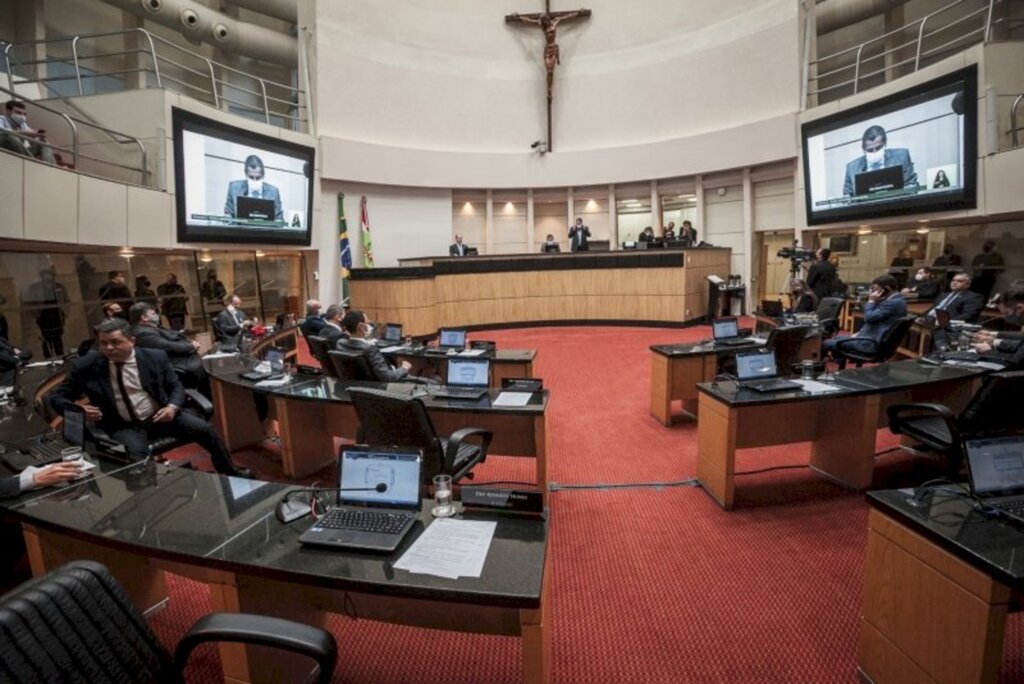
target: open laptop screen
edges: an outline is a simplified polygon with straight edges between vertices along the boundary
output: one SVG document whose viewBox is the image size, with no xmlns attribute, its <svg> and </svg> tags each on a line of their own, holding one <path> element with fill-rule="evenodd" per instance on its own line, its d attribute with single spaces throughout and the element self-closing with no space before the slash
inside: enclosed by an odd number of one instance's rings
<svg viewBox="0 0 1024 684">
<path fill-rule="evenodd" d="M 447 384 L 481 387 L 487 387 L 489 383 L 489 363 L 488 359 L 466 358 L 452 358 L 448 360 L 447 370 Z"/>
<path fill-rule="evenodd" d="M 439 333 L 439 347 L 461 348 L 465 348 L 466 330 L 462 329 L 446 329 L 442 328 Z"/>
<path fill-rule="evenodd" d="M 265 359 L 270 365 L 272 372 L 278 373 L 284 370 L 285 350 L 277 347 L 273 347 L 266 350 Z"/>
<path fill-rule="evenodd" d="M 1009 436 L 966 440 L 964 447 L 968 463 L 972 489 L 975 494 L 980 496 L 1001 495 L 1024 492 L 1024 436 Z"/>
<path fill-rule="evenodd" d="M 78 446 L 84 446 L 85 440 L 85 411 L 77 407 L 73 408 L 69 407 L 65 409 L 63 419 L 62 434 L 64 441 L 70 444 Z"/>
<path fill-rule="evenodd" d="M 713 335 L 714 339 L 725 339 L 738 337 L 738 320 L 735 318 L 721 318 L 713 321 Z"/>
<path fill-rule="evenodd" d="M 401 341 L 403 328 L 401 324 L 388 323 L 385 327 L 383 340 L 390 342 L 396 342 Z"/>
<path fill-rule="evenodd" d="M 342 504 L 371 504 L 377 506 L 389 506 L 411 507 L 418 506 L 420 501 L 420 473 L 422 457 L 419 449 L 386 449 L 349 447 L 343 448 L 339 464 L 339 489 L 366 489 L 370 491 L 339 491 L 338 502 Z M 375 490 L 382 484 L 386 486 L 383 492 Z"/>
<path fill-rule="evenodd" d="M 773 377 L 777 374 L 774 352 L 767 351 L 765 352 L 755 352 L 736 355 L 737 374 L 738 380 L 743 381 Z"/>
</svg>

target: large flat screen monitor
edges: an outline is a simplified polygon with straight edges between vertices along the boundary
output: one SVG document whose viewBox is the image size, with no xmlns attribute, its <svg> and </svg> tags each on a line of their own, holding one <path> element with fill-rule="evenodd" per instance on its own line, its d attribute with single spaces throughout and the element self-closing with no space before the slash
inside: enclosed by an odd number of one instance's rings
<svg viewBox="0 0 1024 684">
<path fill-rule="evenodd" d="M 906 90 L 836 114 L 805 123 L 802 132 L 806 210 L 809 225 L 970 208 L 976 207 L 977 111 L 977 75 L 975 65 Z"/>
<path fill-rule="evenodd" d="M 313 148 L 250 132 L 174 108 L 173 113 L 178 240 L 182 242 L 236 242 L 308 246 L 311 242 L 310 217 L 312 213 L 313 173 L 315 152 Z"/>
</svg>

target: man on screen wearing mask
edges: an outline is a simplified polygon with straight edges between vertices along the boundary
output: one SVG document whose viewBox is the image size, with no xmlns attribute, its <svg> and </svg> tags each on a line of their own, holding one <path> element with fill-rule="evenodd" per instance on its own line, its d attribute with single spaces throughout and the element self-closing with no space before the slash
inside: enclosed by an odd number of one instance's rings
<svg viewBox="0 0 1024 684">
<path fill-rule="evenodd" d="M 246 180 L 230 181 L 225 204 L 224 213 L 228 216 L 237 217 L 237 197 L 250 197 L 256 199 L 265 199 L 274 201 L 274 220 L 283 221 L 283 212 L 279 190 L 276 186 L 264 182 L 265 171 L 263 161 L 257 155 L 249 155 L 244 162 Z"/>
<path fill-rule="evenodd" d="M 905 188 L 917 184 L 917 176 L 908 150 L 903 148 L 887 148 L 887 133 L 883 127 L 874 124 L 863 133 L 861 145 L 864 155 L 853 160 L 847 164 L 843 192 L 843 196 L 853 196 L 855 192 L 855 178 L 858 174 L 890 167 L 901 166 L 903 171 L 903 184 Z"/>
</svg>

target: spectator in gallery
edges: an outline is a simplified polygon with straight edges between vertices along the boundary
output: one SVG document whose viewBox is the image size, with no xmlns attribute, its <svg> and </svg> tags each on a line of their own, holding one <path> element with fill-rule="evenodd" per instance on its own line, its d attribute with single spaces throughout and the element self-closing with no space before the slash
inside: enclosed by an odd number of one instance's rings
<svg viewBox="0 0 1024 684">
<path fill-rule="evenodd" d="M 227 291 L 223 282 L 219 280 L 215 271 L 211 270 L 207 272 L 207 277 L 201 287 L 201 293 L 205 301 L 214 301 L 218 302 L 222 301 L 227 294 Z"/>
<path fill-rule="evenodd" d="M 145 302 L 155 307 L 157 302 L 157 295 L 155 291 L 151 289 L 151 282 L 147 276 L 143 275 L 138 275 L 135 280 L 135 289 L 134 296 L 136 302 Z"/>
<path fill-rule="evenodd" d="M 452 256 L 459 257 L 466 256 L 468 252 L 468 248 L 464 243 L 462 234 L 455 234 L 454 241 L 449 248 L 449 255 Z"/>
<path fill-rule="evenodd" d="M 259 156 L 249 154 L 244 163 L 245 179 L 232 181 L 229 183 L 224 210 L 225 215 L 232 217 L 237 217 L 237 201 L 239 197 L 270 200 L 274 202 L 274 221 L 284 221 L 283 211 L 280 193 L 277 187 L 269 183 L 264 182 L 265 170 L 263 162 Z"/>
<path fill-rule="evenodd" d="M 679 239 L 684 241 L 688 246 L 696 246 L 698 243 L 697 231 L 692 225 L 691 221 L 687 220 L 683 220 L 679 235 Z"/>
<path fill-rule="evenodd" d="M 589 227 L 584 224 L 582 218 L 577 217 L 576 222 L 569 228 L 568 235 L 570 242 L 570 252 L 589 251 L 589 241 L 591 234 Z"/>
<path fill-rule="evenodd" d="M 161 313 L 167 318 L 168 326 L 171 330 L 182 330 L 186 327 L 185 323 L 188 313 L 188 296 L 186 290 L 178 282 L 176 274 L 169 273 L 165 281 L 157 287 L 157 293 L 160 298 Z"/>
<path fill-rule="evenodd" d="M 1002 271 L 1005 264 L 1003 256 L 994 250 L 995 242 L 990 239 L 983 244 L 982 252 L 974 257 L 971 264 L 973 271 L 972 290 L 982 295 L 984 301 L 988 300 L 994 287 L 997 276 Z"/>
<path fill-rule="evenodd" d="M 5 103 L 5 114 L 0 117 L 0 147 L 25 156 L 29 156 L 50 164 L 55 164 L 55 157 L 52 149 L 45 139 L 45 131 L 34 131 L 28 123 L 26 106 L 24 102 L 11 100 Z"/>
<path fill-rule="evenodd" d="M 904 248 L 899 250 L 898 255 L 891 260 L 889 272 L 896 278 L 899 288 L 903 290 L 908 280 L 908 275 L 910 270 L 913 266 L 913 260 L 908 249 Z"/>
<path fill-rule="evenodd" d="M 554 252 L 560 252 L 560 245 L 554 238 L 553 234 L 547 234 L 545 241 L 541 246 L 541 252 L 547 253 Z"/>
<path fill-rule="evenodd" d="M 108 274 L 108 280 L 99 290 L 99 299 L 104 302 L 114 301 L 118 303 L 123 311 L 127 311 L 133 303 L 132 294 L 125 281 L 124 273 L 120 271 L 110 271 Z"/>
<path fill-rule="evenodd" d="M 42 338 L 42 350 L 45 358 L 62 357 L 64 353 L 64 326 L 67 314 L 66 309 L 69 300 L 65 287 L 56 280 L 55 273 L 52 268 L 46 268 L 39 271 L 39 281 L 29 285 L 24 300 L 26 305 L 31 307 Z"/>
<path fill-rule="evenodd" d="M 676 240 L 675 221 L 670 221 L 668 225 L 664 230 L 664 240 Z"/>
<path fill-rule="evenodd" d="M 889 167 L 902 167 L 903 185 L 909 187 L 916 185 L 918 181 L 909 150 L 902 148 L 887 148 L 887 134 L 884 128 L 878 125 L 872 125 L 866 129 L 862 137 L 861 147 L 864 154 L 847 163 L 843 192 L 843 196 L 852 196 L 856 195 L 855 182 L 856 175 Z"/>
<path fill-rule="evenodd" d="M 639 241 L 649 243 L 654 241 L 655 237 L 653 229 L 651 226 L 647 226 L 639 235 Z"/>
<path fill-rule="evenodd" d="M 944 289 L 949 289 L 950 283 L 954 274 L 963 263 L 961 256 L 955 253 L 955 246 L 950 243 L 946 243 L 943 248 L 943 253 L 935 259 L 932 265 L 940 277 Z"/>
<path fill-rule="evenodd" d="M 950 182 L 944 170 L 941 169 L 937 171 L 934 179 L 932 187 L 935 188 L 941 188 L 950 187 Z"/>
</svg>

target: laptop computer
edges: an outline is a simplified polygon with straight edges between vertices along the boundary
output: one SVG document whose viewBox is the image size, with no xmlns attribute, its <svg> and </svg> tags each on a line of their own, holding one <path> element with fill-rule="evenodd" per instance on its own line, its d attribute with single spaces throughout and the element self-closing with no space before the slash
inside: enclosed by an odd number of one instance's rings
<svg viewBox="0 0 1024 684">
<path fill-rule="evenodd" d="M 399 323 L 387 323 L 384 328 L 382 340 L 390 344 L 396 344 L 401 342 L 403 337 L 403 326 Z"/>
<path fill-rule="evenodd" d="M 86 438 L 86 425 L 84 409 L 76 405 L 65 407 L 61 434 L 38 437 L 21 443 L 21 451 L 12 449 L 3 454 L 2 458 L 10 468 L 19 471 L 29 466 L 39 467 L 61 461 L 63 449 L 74 446 L 84 449 Z"/>
<path fill-rule="evenodd" d="M 762 392 L 768 392 L 803 389 L 801 384 L 777 377 L 777 370 L 774 352 L 770 350 L 760 350 L 736 355 L 737 379 L 741 387 Z"/>
<path fill-rule="evenodd" d="M 730 346 L 747 344 L 750 342 L 749 338 L 739 336 L 738 318 L 732 317 L 724 317 L 713 320 L 712 325 L 713 340 L 716 345 Z"/>
<path fill-rule="evenodd" d="M 279 377 L 283 375 L 285 371 L 285 350 L 278 347 L 271 347 L 266 350 L 264 357 L 264 362 L 269 366 L 269 370 L 258 370 L 254 369 L 240 374 L 241 378 L 251 381 L 258 381 L 275 377 Z"/>
<path fill-rule="evenodd" d="M 275 219 L 275 202 L 269 199 L 240 196 L 236 201 L 236 218 L 263 220 L 271 221 Z"/>
<path fill-rule="evenodd" d="M 435 388 L 431 393 L 435 398 L 462 399 L 473 400 L 481 398 L 487 393 L 489 385 L 489 359 L 476 357 L 453 357 L 448 359 L 447 368 L 447 384 Z"/>
<path fill-rule="evenodd" d="M 359 445 L 346 445 L 341 448 L 339 459 L 338 494 L 336 504 L 297 540 L 303 544 L 385 552 L 393 552 L 415 523 L 421 508 L 421 488 L 422 450 L 410 447 L 386 447 Z"/>
<path fill-rule="evenodd" d="M 1024 435 L 997 436 L 966 439 L 963 444 L 964 456 L 967 461 L 971 492 L 982 503 L 997 509 L 1024 525 Z"/>
<path fill-rule="evenodd" d="M 439 340 L 438 347 L 443 350 L 454 349 L 461 352 L 465 347 L 467 333 L 466 329 L 441 328 L 439 331 Z"/>
<path fill-rule="evenodd" d="M 784 308 L 781 301 L 775 300 L 761 300 L 761 309 L 765 316 L 775 317 L 782 316 L 784 312 Z"/>
<path fill-rule="evenodd" d="M 874 194 L 880 192 L 904 189 L 904 183 L 903 170 L 902 166 L 891 166 L 856 174 L 854 178 L 855 192 L 856 196 Z"/>
</svg>

